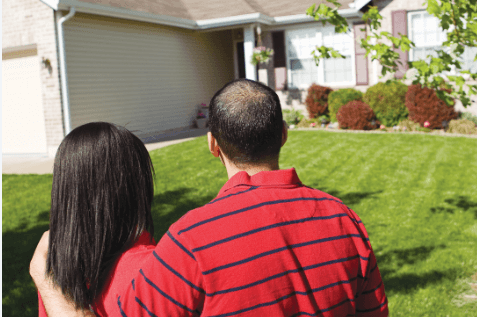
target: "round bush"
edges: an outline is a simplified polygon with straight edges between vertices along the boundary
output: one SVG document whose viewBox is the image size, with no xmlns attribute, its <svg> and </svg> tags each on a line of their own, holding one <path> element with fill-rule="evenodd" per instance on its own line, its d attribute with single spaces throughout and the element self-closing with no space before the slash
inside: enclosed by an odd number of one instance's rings
<svg viewBox="0 0 477 317">
<path fill-rule="evenodd" d="M 447 132 L 451 133 L 468 134 L 477 134 L 477 128 L 475 124 L 472 121 L 464 119 L 459 119 L 461 120 L 451 120 L 449 124 L 449 128 Z"/>
<path fill-rule="evenodd" d="M 355 100 L 362 101 L 363 94 L 361 91 L 351 88 L 347 89 L 341 89 L 331 92 L 328 98 L 328 105 L 330 117 L 330 120 L 334 122 L 337 121 L 337 114 L 340 108 L 349 102 Z"/>
<path fill-rule="evenodd" d="M 376 115 L 377 119 L 386 126 L 391 127 L 396 125 L 401 121 L 407 118 L 408 114 L 408 110 L 405 103 L 406 94 L 409 86 L 397 81 L 390 81 L 392 82 L 385 83 L 381 82 L 369 88 L 363 96 L 363 101 L 371 107 Z"/>
<path fill-rule="evenodd" d="M 308 90 L 308 94 L 306 98 L 305 103 L 309 116 L 309 118 L 315 118 L 324 114 L 328 114 L 328 95 L 333 91 L 331 88 L 327 87 L 320 86 L 316 84 L 312 84 Z"/>
<path fill-rule="evenodd" d="M 409 119 L 420 124 L 423 128 L 425 122 L 429 122 L 428 128 L 435 129 L 442 128 L 453 119 L 456 119 L 458 115 L 452 106 L 448 106 L 444 101 L 439 98 L 434 90 L 426 87 L 422 88 L 419 84 L 410 86 L 406 95 L 406 106 L 409 112 Z"/>
<path fill-rule="evenodd" d="M 380 124 L 374 119 L 376 119 L 375 115 L 372 109 L 368 105 L 361 101 L 357 101 L 355 100 L 348 103 L 340 108 L 337 115 L 337 119 L 339 123 L 340 128 L 350 129 L 355 130 L 369 130 L 377 128 Z"/>
</svg>

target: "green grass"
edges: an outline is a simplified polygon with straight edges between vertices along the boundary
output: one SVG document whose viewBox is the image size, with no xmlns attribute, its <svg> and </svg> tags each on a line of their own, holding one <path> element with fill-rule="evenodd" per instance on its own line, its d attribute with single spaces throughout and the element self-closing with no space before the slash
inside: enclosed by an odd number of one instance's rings
<svg viewBox="0 0 477 317">
<path fill-rule="evenodd" d="M 384 281 L 392 316 L 477 316 L 477 302 L 465 303 L 460 294 L 470 291 L 469 279 L 477 270 L 477 139 L 453 138 L 429 135 L 336 133 L 321 131 L 291 131 L 288 142 L 283 148 L 280 163 L 282 168 L 295 167 L 302 181 L 306 184 L 330 193 L 341 199 L 360 216 L 367 228 Z M 3 175 L 3 312 L 5 316 L 35 316 L 37 302 L 35 289 L 28 273 L 28 265 L 37 242 L 48 225 L 49 198 L 51 187 L 51 175 Z M 169 226 L 189 210 L 202 205 L 213 199 L 227 179 L 227 174 L 219 161 L 208 153 L 205 137 L 150 152 L 157 176 L 156 192 L 153 208 L 157 240 L 163 235 Z"/>
</svg>

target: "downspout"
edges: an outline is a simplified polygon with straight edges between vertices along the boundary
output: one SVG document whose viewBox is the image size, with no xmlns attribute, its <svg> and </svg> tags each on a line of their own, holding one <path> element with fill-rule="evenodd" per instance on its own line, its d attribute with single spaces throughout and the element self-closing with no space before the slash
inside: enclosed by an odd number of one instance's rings
<svg viewBox="0 0 477 317">
<path fill-rule="evenodd" d="M 60 62 L 60 75 L 61 81 L 62 99 L 64 118 L 65 132 L 65 136 L 71 132 L 71 122 L 70 109 L 69 96 L 68 83 L 67 70 L 64 37 L 63 23 L 72 18 L 75 14 L 75 8 L 71 7 L 69 13 L 65 16 L 59 19 L 57 23 L 58 35 L 59 54 Z"/>
</svg>

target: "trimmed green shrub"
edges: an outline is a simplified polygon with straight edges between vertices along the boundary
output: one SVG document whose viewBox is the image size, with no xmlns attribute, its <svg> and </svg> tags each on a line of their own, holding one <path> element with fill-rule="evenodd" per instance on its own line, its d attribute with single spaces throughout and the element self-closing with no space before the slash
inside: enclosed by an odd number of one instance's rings
<svg viewBox="0 0 477 317">
<path fill-rule="evenodd" d="M 413 121 L 409 119 L 405 119 L 399 123 L 400 130 L 405 131 L 413 132 L 414 131 L 418 131 L 420 127 L 419 123 L 413 122 Z"/>
<path fill-rule="evenodd" d="M 294 125 L 298 124 L 302 119 L 303 121 L 304 116 L 300 110 L 290 109 L 285 109 L 282 111 L 283 115 L 283 120 L 289 125 Z"/>
<path fill-rule="evenodd" d="M 442 128 L 453 119 L 457 119 L 457 114 L 452 106 L 448 106 L 445 102 L 438 97 L 435 90 L 426 87 L 422 87 L 419 85 L 410 85 L 406 97 L 406 106 L 409 112 L 409 117 L 412 121 L 417 122 L 423 127 L 425 122 L 429 122 L 428 128 L 433 129 L 437 129 Z"/>
<path fill-rule="evenodd" d="M 377 119 L 385 126 L 390 127 L 397 125 L 401 121 L 407 118 L 408 114 L 408 110 L 405 103 L 406 94 L 409 86 L 397 81 L 391 81 L 386 83 L 382 82 L 378 83 L 367 90 L 363 97 L 363 101 L 371 107 L 376 115 Z"/>
<path fill-rule="evenodd" d="M 312 84 L 308 90 L 308 94 L 305 100 L 305 104 L 310 118 L 315 118 L 324 114 L 328 114 L 328 95 L 333 91 L 331 88 L 327 87 L 320 86 L 316 84 Z"/>
<path fill-rule="evenodd" d="M 471 121 L 477 126 L 477 116 L 473 115 L 472 113 L 464 112 L 462 113 L 461 113 L 460 117 L 461 119 L 465 119 Z"/>
<path fill-rule="evenodd" d="M 461 120 L 451 120 L 449 124 L 449 128 L 448 128 L 447 132 L 451 133 L 468 134 L 477 134 L 477 129 L 476 125 L 472 121 L 464 119 L 459 119 Z"/>
<path fill-rule="evenodd" d="M 339 123 L 340 128 L 346 129 L 357 130 L 370 130 L 379 127 L 379 122 L 375 121 L 376 117 L 372 109 L 368 105 L 361 101 L 354 100 L 348 103 L 340 108 L 337 115 L 337 119 Z"/>
<path fill-rule="evenodd" d="M 346 104 L 351 101 L 357 100 L 358 101 L 362 101 L 363 94 L 362 92 L 352 88 L 346 89 L 341 89 L 331 92 L 328 98 L 328 104 L 330 119 L 333 123 L 337 121 L 337 114 L 340 108 Z"/>
</svg>

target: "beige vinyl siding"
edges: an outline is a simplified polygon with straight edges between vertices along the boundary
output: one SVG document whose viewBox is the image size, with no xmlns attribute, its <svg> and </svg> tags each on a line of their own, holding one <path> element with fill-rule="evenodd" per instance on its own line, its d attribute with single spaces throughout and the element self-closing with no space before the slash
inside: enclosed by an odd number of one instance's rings
<svg viewBox="0 0 477 317">
<path fill-rule="evenodd" d="M 65 41 L 71 112 L 72 128 L 91 121 L 106 121 L 123 125 L 141 135 L 189 126 L 195 117 L 197 104 L 207 103 L 216 91 L 227 82 L 233 79 L 233 46 L 230 31 L 211 32 L 205 33 L 124 20 L 97 17 L 92 15 L 78 15 L 65 24 Z"/>
</svg>

